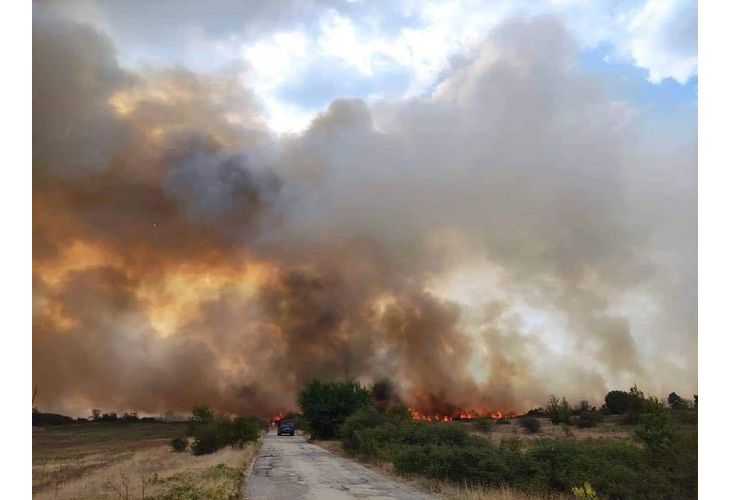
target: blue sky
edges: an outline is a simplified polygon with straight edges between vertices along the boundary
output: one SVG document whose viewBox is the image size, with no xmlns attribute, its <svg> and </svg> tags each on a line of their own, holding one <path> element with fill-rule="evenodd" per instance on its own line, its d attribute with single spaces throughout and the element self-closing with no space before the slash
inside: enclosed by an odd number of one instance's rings
<svg viewBox="0 0 730 500">
<path fill-rule="evenodd" d="M 605 79 L 611 93 L 654 116 L 695 114 L 697 71 L 696 1 L 688 0 L 607 1 L 562 0 L 420 1 L 406 0 L 398 2 L 349 0 L 316 2 L 293 0 L 261 3 L 220 0 L 198 4 L 64 0 L 51 4 L 61 15 L 94 25 L 113 39 L 121 63 L 126 66 L 180 66 L 206 72 L 239 67 L 244 82 L 255 92 L 272 129 L 282 132 L 300 131 L 335 98 L 356 97 L 371 101 L 383 98 L 396 99 L 428 94 L 455 67 L 472 57 L 495 25 L 507 18 L 550 14 L 561 19 L 575 40 L 582 68 Z"/>
</svg>

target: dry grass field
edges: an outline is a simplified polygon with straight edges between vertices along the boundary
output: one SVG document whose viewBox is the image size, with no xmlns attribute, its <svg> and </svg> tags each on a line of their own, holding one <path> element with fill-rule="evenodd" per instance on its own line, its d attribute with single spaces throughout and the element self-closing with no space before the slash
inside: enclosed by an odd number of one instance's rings
<svg viewBox="0 0 730 500">
<path fill-rule="evenodd" d="M 256 445 L 252 444 L 240 449 L 225 448 L 213 454 L 196 457 L 188 452 L 174 453 L 168 441 L 184 433 L 185 424 L 140 423 L 136 424 L 82 424 L 33 429 L 33 497 L 40 499 L 52 498 L 65 499 L 136 499 L 197 498 L 224 499 L 237 498 L 245 476 L 245 470 L 256 452 Z"/>
<path fill-rule="evenodd" d="M 635 428 L 620 423 L 620 418 L 609 416 L 594 427 L 586 428 L 580 428 L 576 426 L 571 426 L 566 429 L 562 426 L 553 424 L 546 418 L 539 418 L 541 426 L 540 431 L 532 435 L 519 425 L 517 418 L 512 419 L 506 424 L 494 424 L 488 438 L 495 444 L 499 445 L 503 439 L 518 437 L 522 440 L 530 440 L 546 438 L 559 438 L 568 437 L 580 440 L 585 439 L 601 439 L 605 438 L 628 439 L 633 435 Z M 466 424 L 472 426 L 474 433 L 478 433 L 473 424 Z"/>
</svg>

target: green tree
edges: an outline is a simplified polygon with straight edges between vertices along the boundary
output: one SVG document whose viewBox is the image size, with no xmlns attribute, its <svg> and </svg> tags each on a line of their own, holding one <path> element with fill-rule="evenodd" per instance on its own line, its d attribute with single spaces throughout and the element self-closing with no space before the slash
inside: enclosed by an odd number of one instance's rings
<svg viewBox="0 0 730 500">
<path fill-rule="evenodd" d="M 214 412 L 208 407 L 204 405 L 198 405 L 193 408 L 191 417 L 188 420 L 188 434 L 192 436 L 197 436 L 201 431 L 204 428 L 213 422 L 215 417 Z"/>
<path fill-rule="evenodd" d="M 610 414 L 624 414 L 629 410 L 631 403 L 631 395 L 625 391 L 614 390 L 607 393 L 604 399 L 606 408 Z"/>
<path fill-rule="evenodd" d="M 662 403 L 657 398 L 651 397 L 646 400 L 645 407 L 646 412 L 640 416 L 640 421 L 636 433 L 637 437 L 643 441 L 651 451 L 656 451 L 666 450 L 676 441 L 676 431 L 671 417 Z"/>
<path fill-rule="evenodd" d="M 667 401 L 670 407 L 675 410 L 687 409 L 691 406 L 688 401 L 682 398 L 674 392 L 673 392 L 668 395 Z"/>
<path fill-rule="evenodd" d="M 304 416 L 309 423 L 312 435 L 315 439 L 326 439 L 334 437 L 345 419 L 357 410 L 371 404 L 371 395 L 369 391 L 358 383 L 353 381 L 340 381 L 325 383 L 315 379 L 306 386 L 300 393 L 298 402 Z"/>
<path fill-rule="evenodd" d="M 546 410 L 548 417 L 553 424 L 558 424 L 560 421 L 559 417 L 560 409 L 560 400 L 557 396 L 552 394 L 549 399 L 546 406 Z"/>
<path fill-rule="evenodd" d="M 641 415 L 647 412 L 647 400 L 643 392 L 642 392 L 635 383 L 629 390 L 630 401 L 627 416 L 625 422 L 628 424 L 635 424 L 639 422 Z"/>
<path fill-rule="evenodd" d="M 565 397 L 559 398 L 555 395 L 551 395 L 546 407 L 546 411 L 551 422 L 556 425 L 561 423 L 570 425 L 571 421 L 571 411 L 569 403 Z"/>
<path fill-rule="evenodd" d="M 603 416 L 595 407 L 590 405 L 588 401 L 581 401 L 579 408 L 577 410 L 578 417 L 577 422 L 578 427 L 584 428 L 596 426 L 601 420 Z"/>
</svg>

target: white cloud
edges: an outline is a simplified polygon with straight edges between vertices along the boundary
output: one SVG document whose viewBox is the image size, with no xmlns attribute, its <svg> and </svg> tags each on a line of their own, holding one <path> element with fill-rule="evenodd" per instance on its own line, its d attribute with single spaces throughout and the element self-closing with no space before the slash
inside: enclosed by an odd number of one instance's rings
<svg viewBox="0 0 730 500">
<path fill-rule="evenodd" d="M 287 85 L 329 71 L 322 65 L 339 63 L 352 72 L 353 78 L 374 83 L 357 87 L 353 96 L 369 99 L 385 95 L 389 74 L 408 79 L 392 97 L 411 97 L 430 92 L 444 75 L 469 58 L 495 25 L 507 18 L 551 14 L 559 17 L 582 49 L 605 47 L 608 53 L 607 62 L 628 62 L 647 71 L 647 81 L 657 84 L 668 78 L 683 84 L 697 74 L 697 0 L 499 0 L 491 1 L 461 0 L 403 1 L 394 3 L 352 2 L 329 2 L 325 5 L 283 1 L 267 3 L 266 7 L 234 6 L 223 1 L 214 9 L 193 7 L 171 11 L 168 5 L 157 4 L 155 12 L 167 12 L 172 20 L 164 26 L 152 21 L 144 3 L 107 3 L 89 0 L 65 0 L 48 7 L 73 19 L 94 24 L 113 38 L 122 65 L 129 66 L 150 63 L 156 65 L 181 64 L 197 71 L 211 71 L 238 62 L 247 62 L 246 81 L 255 91 L 273 128 L 279 131 L 303 130 L 315 111 L 294 98 L 281 96 L 280 90 Z"/>
<path fill-rule="evenodd" d="M 631 20 L 627 28 L 629 50 L 636 65 L 649 70 L 649 80 L 653 83 L 658 83 L 667 78 L 672 78 L 683 84 L 697 73 L 697 12 L 695 2 L 690 0 L 650 0 Z"/>
</svg>

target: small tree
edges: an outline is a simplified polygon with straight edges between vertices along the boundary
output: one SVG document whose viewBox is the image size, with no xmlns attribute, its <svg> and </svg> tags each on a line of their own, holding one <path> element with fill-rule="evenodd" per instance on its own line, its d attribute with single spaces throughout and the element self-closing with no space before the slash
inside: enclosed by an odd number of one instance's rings
<svg viewBox="0 0 730 500">
<path fill-rule="evenodd" d="M 95 408 L 91 410 L 91 417 L 93 421 L 98 421 L 100 418 L 101 414 L 101 410 L 96 408 Z"/>
<path fill-rule="evenodd" d="M 262 429 L 266 424 L 254 417 L 242 417 L 240 416 L 233 419 L 231 423 L 231 442 L 236 446 L 242 446 L 246 444 L 257 440 Z"/>
<path fill-rule="evenodd" d="M 627 412 L 631 405 L 631 395 L 625 391 L 614 390 L 607 393 L 604 399 L 607 411 L 612 414 L 623 414 Z"/>
<path fill-rule="evenodd" d="M 571 411 L 570 406 L 565 396 L 560 399 L 555 395 L 551 395 L 546 407 L 546 411 L 551 422 L 556 425 L 561 423 L 570 425 L 571 421 Z"/>
<path fill-rule="evenodd" d="M 519 425 L 524 428 L 527 432 L 531 434 L 535 434 L 539 432 L 541 428 L 540 420 L 538 418 L 531 416 L 527 416 L 519 419 Z"/>
<path fill-rule="evenodd" d="M 123 422 L 135 422 L 139 421 L 139 418 L 136 412 L 130 412 L 132 413 L 125 412 L 122 417 Z"/>
<path fill-rule="evenodd" d="M 577 411 L 578 416 L 577 421 L 578 427 L 583 428 L 594 427 L 602 420 L 603 416 L 598 409 L 590 405 L 588 401 L 582 401 Z"/>
<path fill-rule="evenodd" d="M 210 454 L 218 450 L 221 446 L 219 439 L 219 430 L 213 422 L 196 429 L 196 435 L 191 447 L 192 453 L 196 455 Z"/>
<path fill-rule="evenodd" d="M 630 402 L 627 416 L 624 423 L 630 424 L 634 424 L 638 423 L 642 414 L 647 412 L 647 400 L 642 391 L 635 384 L 629 389 Z"/>
<path fill-rule="evenodd" d="M 640 439 L 653 451 L 665 450 L 671 446 L 676 438 L 676 431 L 671 417 L 666 410 L 661 402 L 655 398 L 648 398 L 646 407 L 647 412 L 640 417 L 640 423 L 636 431 L 636 435 Z"/>
<path fill-rule="evenodd" d="M 557 396 L 552 394 L 549 399 L 546 406 L 546 410 L 548 417 L 553 424 L 557 424 L 561 422 L 559 417 L 560 411 L 560 400 Z"/>
<path fill-rule="evenodd" d="M 171 442 L 171 445 L 174 451 L 177 452 L 182 452 L 186 450 L 187 448 L 188 442 L 186 438 L 182 437 L 176 437 L 178 438 L 174 438 Z"/>
<path fill-rule="evenodd" d="M 299 396 L 299 405 L 305 418 L 309 422 L 313 437 L 319 439 L 327 439 L 335 436 L 338 429 L 347 417 L 359 409 L 371 405 L 371 399 L 370 392 L 355 381 L 343 381 L 324 383 L 315 379 L 302 390 Z"/>
<path fill-rule="evenodd" d="M 687 409 L 691 406 L 688 401 L 682 398 L 674 392 L 673 392 L 668 395 L 667 401 L 669 405 L 673 410 L 678 410 Z"/>
<path fill-rule="evenodd" d="M 191 417 L 188 420 L 188 435 L 194 436 L 205 426 L 213 422 L 215 416 L 212 410 L 208 407 L 204 405 L 198 405 L 193 408 Z"/>
<path fill-rule="evenodd" d="M 386 417 L 373 406 L 367 406 L 357 410 L 347 417 L 338 430 L 338 435 L 345 449 L 353 451 L 375 452 L 377 450 L 371 449 L 365 450 L 362 448 L 367 448 L 364 437 L 364 432 L 370 429 L 376 428 L 386 421 Z"/>
</svg>

